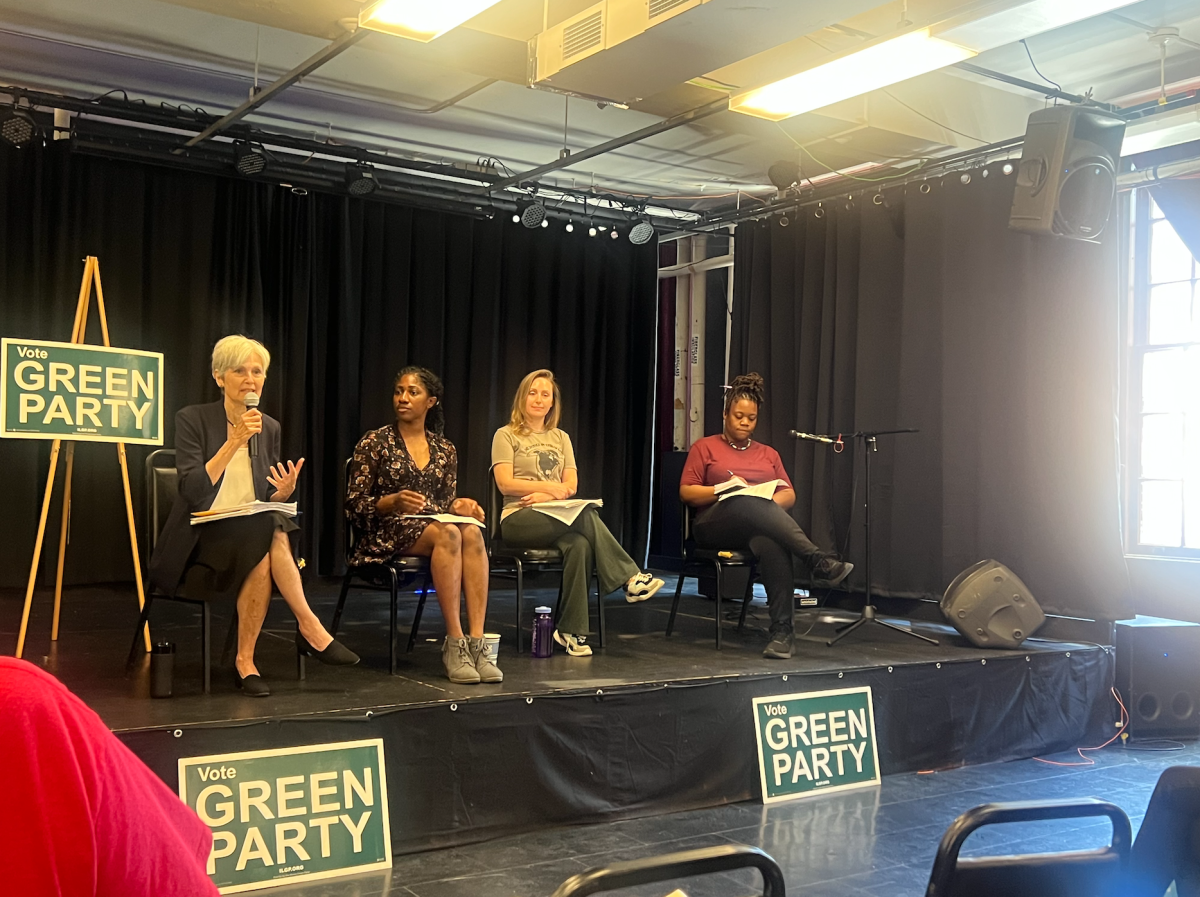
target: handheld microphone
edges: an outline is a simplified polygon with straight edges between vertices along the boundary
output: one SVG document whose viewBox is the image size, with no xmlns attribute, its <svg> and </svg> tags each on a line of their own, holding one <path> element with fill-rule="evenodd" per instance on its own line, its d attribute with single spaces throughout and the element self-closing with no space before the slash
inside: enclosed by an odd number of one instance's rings
<svg viewBox="0 0 1200 897">
<path fill-rule="evenodd" d="M 790 430 L 788 434 L 791 438 L 801 439 L 832 444 L 836 442 L 835 439 L 825 436 L 817 435 L 801 432 L 794 430 Z"/>
<path fill-rule="evenodd" d="M 257 409 L 260 401 L 260 396 L 256 393 L 250 391 L 244 399 L 247 411 Z M 248 441 L 248 452 L 250 457 L 253 458 L 257 456 L 258 450 L 259 434 L 253 434 Z"/>
</svg>

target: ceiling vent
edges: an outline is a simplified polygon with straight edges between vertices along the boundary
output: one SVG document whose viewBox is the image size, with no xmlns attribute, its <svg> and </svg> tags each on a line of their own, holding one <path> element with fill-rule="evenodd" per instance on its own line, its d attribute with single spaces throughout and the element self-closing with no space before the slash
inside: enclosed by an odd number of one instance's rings
<svg viewBox="0 0 1200 897">
<path fill-rule="evenodd" d="M 602 0 L 534 37 L 529 43 L 529 83 L 623 103 L 634 102 L 873 8 L 879 0 L 754 0 L 753 4 L 742 0 Z"/>
<path fill-rule="evenodd" d="M 565 61 L 602 47 L 603 43 L 604 21 L 603 10 L 597 10 L 574 22 L 563 30 L 562 56 Z"/>
</svg>

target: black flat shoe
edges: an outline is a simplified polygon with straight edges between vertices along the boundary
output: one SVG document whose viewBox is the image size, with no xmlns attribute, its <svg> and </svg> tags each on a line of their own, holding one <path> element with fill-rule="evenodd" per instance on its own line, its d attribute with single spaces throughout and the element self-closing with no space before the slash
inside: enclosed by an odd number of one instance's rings
<svg viewBox="0 0 1200 897">
<path fill-rule="evenodd" d="M 358 664 L 361 658 L 334 638 L 325 649 L 319 651 L 310 644 L 298 630 L 295 639 L 297 650 L 303 655 L 316 658 L 323 664 L 335 666 L 346 666 Z"/>
<path fill-rule="evenodd" d="M 251 697 L 265 697 L 270 695 L 270 688 L 258 674 L 252 674 L 243 678 L 235 668 L 235 682 L 238 688 L 242 691 L 244 695 Z"/>
</svg>

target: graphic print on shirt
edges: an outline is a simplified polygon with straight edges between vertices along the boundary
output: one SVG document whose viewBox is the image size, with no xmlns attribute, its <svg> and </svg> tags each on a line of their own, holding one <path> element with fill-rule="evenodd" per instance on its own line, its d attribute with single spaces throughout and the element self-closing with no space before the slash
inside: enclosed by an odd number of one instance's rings
<svg viewBox="0 0 1200 897">
<path fill-rule="evenodd" d="M 536 471 L 536 479 L 551 482 L 562 482 L 564 467 L 562 456 L 557 448 L 547 443 L 539 443 L 524 448 L 519 451 L 528 454 L 534 462 L 534 467 Z"/>
</svg>

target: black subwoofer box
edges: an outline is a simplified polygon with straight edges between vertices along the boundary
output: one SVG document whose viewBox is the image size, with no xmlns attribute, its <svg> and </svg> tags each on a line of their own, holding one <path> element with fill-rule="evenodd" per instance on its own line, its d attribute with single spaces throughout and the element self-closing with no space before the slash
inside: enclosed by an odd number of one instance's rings
<svg viewBox="0 0 1200 897">
<path fill-rule="evenodd" d="M 1134 620 L 1116 622 L 1116 687 L 1130 716 L 1128 732 L 1131 738 L 1194 738 L 1200 736 L 1200 624 L 1150 617 L 1139 617 Z"/>
</svg>

